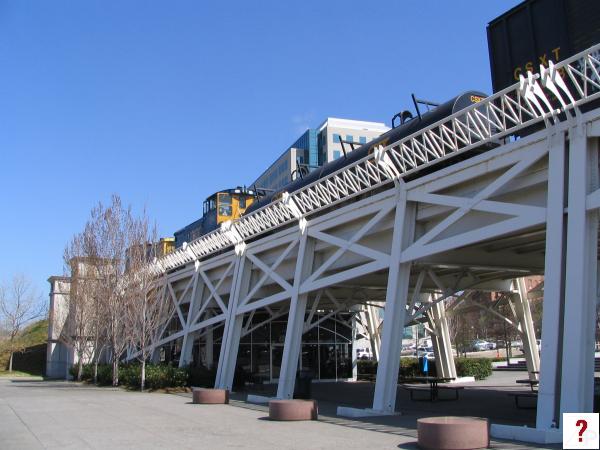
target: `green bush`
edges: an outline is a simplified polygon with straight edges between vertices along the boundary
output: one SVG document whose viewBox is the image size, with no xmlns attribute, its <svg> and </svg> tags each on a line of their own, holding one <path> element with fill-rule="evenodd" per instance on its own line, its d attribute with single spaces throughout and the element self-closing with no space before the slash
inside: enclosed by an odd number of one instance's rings
<svg viewBox="0 0 600 450">
<path fill-rule="evenodd" d="M 187 385 L 189 375 L 187 369 L 182 369 L 167 365 L 158 365 L 146 364 L 146 382 L 145 387 L 151 389 L 156 389 L 170 387 L 181 387 Z M 131 364 L 121 364 L 119 367 L 119 385 L 126 386 L 132 388 L 139 388 L 141 380 L 141 366 L 138 362 Z M 99 364 L 98 369 L 98 384 L 103 385 L 112 385 L 112 364 Z M 82 379 L 89 382 L 93 381 L 94 368 L 93 364 L 88 364 L 83 366 L 83 374 Z M 74 378 L 77 374 L 77 366 L 75 365 L 70 368 L 70 372 Z"/>
<path fill-rule="evenodd" d="M 421 370 L 418 358 L 410 357 L 404 357 L 400 359 L 400 363 L 399 378 L 407 378 L 421 376 L 425 375 Z M 428 360 L 428 376 L 437 376 L 437 372 L 434 360 Z"/>
<path fill-rule="evenodd" d="M 112 365 L 108 364 L 98 364 L 98 384 L 103 385 L 108 385 L 112 384 Z M 82 381 L 93 382 L 94 376 L 94 364 L 84 364 L 82 370 Z M 77 378 L 78 365 L 72 365 L 69 371 L 74 380 Z"/>
<path fill-rule="evenodd" d="M 400 362 L 399 379 L 420 376 L 424 376 L 424 374 L 421 370 L 418 358 L 406 357 L 401 357 Z M 377 361 L 367 360 L 357 360 L 358 379 L 373 379 L 377 372 L 378 365 Z M 435 362 L 430 360 L 428 366 L 428 375 L 433 376 L 437 375 L 435 364 Z"/>
<path fill-rule="evenodd" d="M 492 374 L 492 361 L 487 358 L 456 358 L 455 361 L 457 375 L 461 377 L 466 376 L 473 376 L 477 380 L 485 379 Z"/>
<path fill-rule="evenodd" d="M 188 379 L 188 371 L 184 368 L 178 368 L 168 365 L 146 365 L 146 387 L 152 389 L 156 389 L 168 387 L 182 387 L 187 385 Z M 139 376 L 138 378 L 138 382 L 137 386 L 139 386 Z"/>
<path fill-rule="evenodd" d="M 473 376 L 477 380 L 485 379 L 492 374 L 492 367 L 491 360 L 487 358 L 455 358 L 455 363 L 458 377 L 468 376 Z M 399 379 L 415 377 L 424 375 L 420 368 L 419 361 L 417 358 L 403 357 L 400 361 Z M 359 360 L 357 365 L 358 371 L 358 378 L 370 380 L 376 375 L 378 362 L 369 360 Z M 435 362 L 430 359 L 428 376 L 437 376 L 437 372 Z"/>
<path fill-rule="evenodd" d="M 371 360 L 357 360 L 357 366 L 358 378 L 367 378 L 376 375 L 377 369 L 377 365 L 378 367 L 377 361 Z"/>
</svg>

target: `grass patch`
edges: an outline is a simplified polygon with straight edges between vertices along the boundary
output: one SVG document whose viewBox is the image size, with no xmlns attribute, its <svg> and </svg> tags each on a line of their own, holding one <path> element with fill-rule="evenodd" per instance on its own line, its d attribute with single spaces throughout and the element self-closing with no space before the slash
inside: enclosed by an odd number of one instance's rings
<svg viewBox="0 0 600 450">
<path fill-rule="evenodd" d="M 0 378 L 14 378 L 29 377 L 33 377 L 38 379 L 42 379 L 42 378 L 39 373 L 31 373 L 19 371 L 7 372 L 9 371 L 2 370 L 4 371 L 0 371 Z"/>
<path fill-rule="evenodd" d="M 47 341 L 48 325 L 48 321 L 44 319 L 33 323 L 23 329 L 16 338 L 16 346 L 24 351 L 15 353 L 13 360 L 13 373 L 26 373 L 26 376 L 35 375 L 41 375 L 45 364 L 45 346 Z M 6 347 L 6 343 L 0 341 L 0 375 L 7 372 L 10 354 Z"/>
</svg>

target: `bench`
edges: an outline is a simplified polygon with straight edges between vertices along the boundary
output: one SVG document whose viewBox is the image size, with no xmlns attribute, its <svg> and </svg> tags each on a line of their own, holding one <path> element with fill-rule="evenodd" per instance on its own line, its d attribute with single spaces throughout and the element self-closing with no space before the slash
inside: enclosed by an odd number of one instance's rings
<svg viewBox="0 0 600 450">
<path fill-rule="evenodd" d="M 519 402 L 519 398 L 533 398 L 537 399 L 537 392 L 525 392 L 527 393 L 519 392 L 516 392 L 512 393 L 508 393 L 507 395 L 515 398 L 515 404 L 517 408 L 522 409 L 536 409 L 537 407 L 537 403 L 533 406 L 520 406 Z"/>
<path fill-rule="evenodd" d="M 401 387 L 409 392 L 411 401 L 424 401 L 432 399 L 431 388 L 426 386 L 401 385 Z M 439 384 L 436 388 L 438 394 L 440 390 L 451 391 L 455 394 L 453 398 L 439 398 L 439 394 L 434 397 L 438 400 L 444 401 L 453 400 L 458 400 L 459 396 L 459 391 L 464 389 L 464 386 L 449 386 L 445 385 L 441 386 Z M 414 392 L 427 392 L 427 398 L 422 398 L 414 399 Z"/>
</svg>

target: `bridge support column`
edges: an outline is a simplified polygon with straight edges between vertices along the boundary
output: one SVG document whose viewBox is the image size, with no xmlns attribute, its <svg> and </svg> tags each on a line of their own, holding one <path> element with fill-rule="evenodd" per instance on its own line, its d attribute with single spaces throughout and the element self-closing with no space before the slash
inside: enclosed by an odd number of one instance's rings
<svg viewBox="0 0 600 450">
<path fill-rule="evenodd" d="M 531 380 L 538 380 L 537 374 L 531 372 L 539 372 L 540 362 L 538 345 L 530 309 L 530 305 L 524 278 L 519 278 L 514 281 L 519 294 L 513 294 L 512 299 L 515 309 L 515 314 L 521 329 L 521 337 L 523 345 L 523 349 L 525 356 L 527 369 Z"/>
<path fill-rule="evenodd" d="M 227 317 L 224 327 L 223 335 L 215 384 L 215 388 L 231 390 L 233 382 L 243 320 L 243 315 L 237 315 L 237 307 L 239 300 L 248 293 L 251 271 L 250 263 L 243 254 L 237 258 L 234 275 L 233 288 L 228 302 Z"/>
<path fill-rule="evenodd" d="M 382 342 L 377 374 L 373 405 L 373 410 L 383 413 L 393 413 L 395 409 L 398 376 L 406 311 L 406 302 L 408 293 L 411 262 L 401 263 L 402 250 L 412 241 L 414 233 L 415 205 L 407 202 L 406 191 L 402 183 L 396 210 L 390 262 L 387 285 Z"/>
<path fill-rule="evenodd" d="M 205 365 L 208 369 L 212 368 L 213 364 L 213 352 L 214 348 L 213 335 L 213 327 L 212 325 L 208 327 L 205 336 Z"/>
<path fill-rule="evenodd" d="M 593 412 L 595 330 L 597 287 L 597 276 L 598 210 L 588 210 L 586 204 L 588 191 L 597 189 L 599 184 L 598 163 L 598 139 L 587 137 L 586 130 L 582 125 L 569 130 L 568 216 L 565 276 L 565 294 L 561 396 L 560 413 Z"/>
<path fill-rule="evenodd" d="M 373 357 L 378 362 L 381 348 L 381 338 L 379 330 L 379 312 L 377 307 L 371 305 L 367 305 L 367 310 L 366 314 L 369 337 L 369 339 L 371 346 L 371 350 Z"/>
<path fill-rule="evenodd" d="M 547 203 L 545 262 L 544 277 L 544 297 L 543 301 L 541 358 L 536 421 L 536 428 L 549 430 L 558 426 L 559 420 L 559 406 L 561 377 L 562 333 L 562 321 L 564 294 L 563 278 L 564 274 L 564 252 L 565 246 L 564 235 L 565 225 L 564 221 L 565 191 L 564 181 L 565 175 L 565 136 L 563 132 L 553 135 L 549 140 L 549 153 Z"/>
<path fill-rule="evenodd" d="M 351 323 L 352 329 L 351 333 L 352 339 L 352 380 L 357 382 L 358 370 L 358 364 L 357 339 L 358 335 L 356 314 L 359 313 L 355 312 L 352 317 Z"/>
<path fill-rule="evenodd" d="M 179 361 L 179 367 L 185 367 L 191 363 L 194 339 L 194 335 L 189 332 L 190 327 L 195 316 L 199 308 L 200 301 L 196 298 L 199 291 L 198 286 L 198 269 L 197 269 L 191 281 L 193 284 L 190 300 L 190 304 L 187 315 L 185 327 L 185 333 L 183 337 L 182 349 Z"/>
<path fill-rule="evenodd" d="M 294 280 L 290 302 L 290 307 L 286 331 L 282 361 L 277 393 L 277 398 L 284 399 L 292 399 L 295 385 L 296 374 L 300 352 L 308 294 L 299 294 L 301 283 L 311 274 L 314 257 L 314 240 L 308 238 L 307 233 L 301 237 L 295 271 Z"/>
<path fill-rule="evenodd" d="M 430 316 L 433 330 L 436 332 L 432 337 L 432 343 L 434 347 L 435 357 L 435 362 L 438 376 L 453 378 L 457 376 L 451 343 L 444 302 L 439 300 L 431 309 Z"/>
</svg>

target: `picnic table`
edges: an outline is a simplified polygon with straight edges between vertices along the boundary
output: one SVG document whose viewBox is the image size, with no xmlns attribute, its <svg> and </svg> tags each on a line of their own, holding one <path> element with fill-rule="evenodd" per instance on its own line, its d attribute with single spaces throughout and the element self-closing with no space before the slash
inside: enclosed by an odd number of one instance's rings
<svg viewBox="0 0 600 450">
<path fill-rule="evenodd" d="M 527 379 L 520 379 L 516 380 L 516 383 L 521 384 L 528 384 L 530 387 L 532 392 L 534 392 L 537 390 L 533 388 L 536 388 L 539 384 L 539 371 L 532 371 L 528 372 L 534 376 Z"/>
<path fill-rule="evenodd" d="M 419 382 L 428 383 L 429 387 L 430 401 L 434 401 L 438 399 L 439 389 L 438 384 L 455 380 L 455 378 L 449 377 L 420 376 L 404 378 L 401 380 L 406 383 L 415 383 Z M 415 388 L 406 387 L 411 393 L 411 400 L 413 399 L 412 392 Z"/>
</svg>

